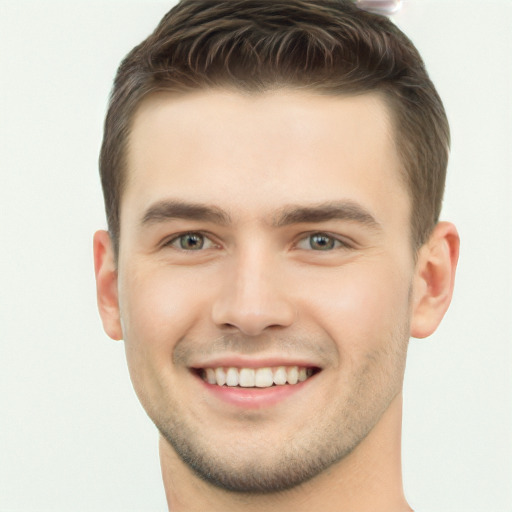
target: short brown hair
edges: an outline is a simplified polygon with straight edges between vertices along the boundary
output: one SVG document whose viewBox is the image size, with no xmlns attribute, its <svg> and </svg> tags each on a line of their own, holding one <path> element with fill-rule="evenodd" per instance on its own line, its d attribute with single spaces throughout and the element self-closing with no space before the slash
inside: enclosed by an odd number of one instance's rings
<svg viewBox="0 0 512 512">
<path fill-rule="evenodd" d="M 227 88 L 252 92 L 261 92 L 282 87 L 302 88 L 324 94 L 342 95 L 380 92 L 392 112 L 396 144 L 402 163 L 402 175 L 410 194 L 412 207 L 411 236 L 415 250 L 424 243 L 438 220 L 441 208 L 449 149 L 449 128 L 443 105 L 426 71 L 420 55 L 409 39 L 387 17 L 363 11 L 347 0 L 183 0 L 166 14 L 154 32 L 126 56 L 117 72 L 106 118 L 100 158 L 100 170 L 108 225 L 117 257 L 119 247 L 120 222 L 119 207 L 126 176 L 126 152 L 133 116 L 137 107 L 147 95 L 160 90 L 180 92 L 202 89 Z"/>
</svg>

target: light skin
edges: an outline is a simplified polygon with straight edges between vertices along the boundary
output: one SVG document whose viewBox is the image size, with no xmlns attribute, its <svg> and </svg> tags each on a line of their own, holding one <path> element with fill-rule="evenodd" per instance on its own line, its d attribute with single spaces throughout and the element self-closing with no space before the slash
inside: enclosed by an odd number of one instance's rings
<svg viewBox="0 0 512 512">
<path fill-rule="evenodd" d="M 286 90 L 246 95 L 231 91 L 204 91 L 177 97 L 163 92 L 145 99 L 135 115 L 128 153 L 128 179 L 120 207 L 121 228 L 119 257 L 116 263 L 107 231 L 96 232 L 94 246 L 99 309 L 107 335 L 124 340 L 131 378 L 139 399 L 159 429 L 162 472 L 170 511 L 241 511 L 410 511 L 402 490 L 400 447 L 403 375 L 409 336 L 426 337 L 436 329 L 451 300 L 459 242 L 455 226 L 441 221 L 426 244 L 415 255 L 410 235 L 410 200 L 399 174 L 400 165 L 387 109 L 379 96 L 336 97 Z M 203 381 L 205 369 L 230 366 L 241 368 L 305 367 L 314 374 L 302 383 L 264 388 L 228 388 Z"/>
</svg>

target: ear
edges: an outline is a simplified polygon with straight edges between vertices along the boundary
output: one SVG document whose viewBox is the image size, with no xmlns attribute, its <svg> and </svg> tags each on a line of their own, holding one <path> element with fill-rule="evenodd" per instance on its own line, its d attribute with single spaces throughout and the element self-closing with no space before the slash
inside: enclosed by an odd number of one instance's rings
<svg viewBox="0 0 512 512">
<path fill-rule="evenodd" d="M 94 262 L 96 280 L 97 298 L 97 302 L 104 329 L 108 336 L 115 340 L 119 340 L 123 337 L 120 319 L 120 314 L 118 298 L 117 275 L 117 271 L 111 239 L 107 231 L 102 230 L 95 232 L 93 240 Z"/>
<path fill-rule="evenodd" d="M 458 233 L 454 225 L 447 222 L 440 222 L 435 227 L 427 243 L 419 249 L 413 292 L 413 306 L 411 324 L 411 336 L 418 338 L 423 338 L 432 334 L 437 328 L 448 308 L 452 297 L 456 267 L 458 259 L 460 242 Z"/>
</svg>

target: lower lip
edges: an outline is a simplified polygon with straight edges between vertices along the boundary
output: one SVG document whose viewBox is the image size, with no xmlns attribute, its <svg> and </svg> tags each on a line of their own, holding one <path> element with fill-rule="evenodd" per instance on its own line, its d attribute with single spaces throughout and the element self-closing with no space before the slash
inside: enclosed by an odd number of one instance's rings
<svg viewBox="0 0 512 512">
<path fill-rule="evenodd" d="M 220 386 L 210 384 L 199 377 L 197 377 L 208 392 L 223 402 L 246 409 L 259 409 L 273 406 L 287 399 L 301 391 L 310 384 L 310 381 L 316 376 L 312 376 L 305 381 L 292 385 L 287 385 L 274 386 L 266 388 L 251 388 Z"/>
</svg>

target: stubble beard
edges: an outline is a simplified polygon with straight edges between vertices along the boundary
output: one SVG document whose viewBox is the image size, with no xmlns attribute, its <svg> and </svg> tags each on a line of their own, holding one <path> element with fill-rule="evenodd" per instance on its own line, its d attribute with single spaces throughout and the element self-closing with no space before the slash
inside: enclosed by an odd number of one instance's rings
<svg viewBox="0 0 512 512">
<path fill-rule="evenodd" d="M 211 485 L 226 491 L 255 495 L 282 492 L 296 487 L 314 478 L 349 455 L 366 437 L 401 390 L 409 335 L 409 324 L 397 328 L 390 343 L 383 349 L 366 354 L 365 362 L 350 377 L 350 392 L 339 398 L 333 389 L 333 404 L 329 411 L 322 411 L 321 417 L 311 417 L 308 427 L 300 431 L 286 434 L 279 446 L 269 444 L 264 438 L 250 438 L 257 441 L 250 446 L 244 445 L 217 446 L 208 440 L 204 430 L 206 426 L 185 420 L 186 415 L 180 415 L 177 407 L 168 407 L 175 413 L 154 422 L 162 435 L 182 461 L 200 478 Z M 245 437 L 242 431 L 240 439 Z"/>
</svg>

